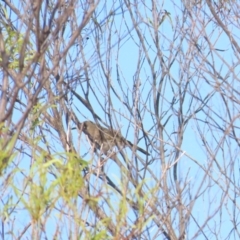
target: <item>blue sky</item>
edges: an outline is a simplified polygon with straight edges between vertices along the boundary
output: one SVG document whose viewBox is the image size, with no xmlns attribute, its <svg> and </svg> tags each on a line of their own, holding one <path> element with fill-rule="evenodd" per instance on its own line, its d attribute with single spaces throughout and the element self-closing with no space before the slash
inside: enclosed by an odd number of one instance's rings
<svg viewBox="0 0 240 240">
<path fill-rule="evenodd" d="M 205 188 L 209 188 L 199 198 L 193 208 L 187 231 L 188 239 L 192 239 L 198 228 L 194 220 L 201 226 L 211 214 L 218 210 L 215 216 L 208 224 L 209 232 L 205 229 L 207 237 L 212 228 L 219 228 L 219 239 L 224 239 L 229 232 L 224 229 L 231 229 L 232 225 L 227 211 L 232 208 L 231 201 L 221 190 L 221 186 L 226 187 L 226 179 L 215 165 L 214 161 L 204 147 L 197 129 L 198 124 L 213 152 L 217 146 L 217 142 L 213 135 L 220 141 L 225 134 L 214 128 L 210 130 L 210 126 L 197 120 L 210 121 L 205 113 L 200 112 L 188 124 L 184 136 L 182 149 L 185 153 L 179 161 L 178 175 L 181 183 L 186 179 L 188 183 L 186 189 L 185 202 L 187 206 L 195 196 L 201 186 L 201 192 Z M 125 100 L 117 80 L 116 66 L 118 66 L 122 87 L 131 101 L 132 97 L 131 91 L 134 81 L 140 79 L 141 85 L 141 92 L 140 101 L 145 100 L 150 95 L 146 110 L 143 115 L 143 123 L 145 130 L 153 134 L 150 130 L 153 125 L 150 108 L 153 110 L 152 83 L 150 68 L 142 52 L 141 69 L 138 73 L 137 67 L 140 52 L 138 36 L 132 28 L 132 24 L 128 12 L 124 12 L 125 20 L 121 15 L 115 16 L 111 44 L 113 48 L 109 57 L 106 50 L 109 46 L 107 39 L 109 27 L 112 23 L 112 19 L 104 20 L 105 11 L 99 7 L 98 23 L 103 23 L 101 29 L 104 33 L 101 37 L 101 51 L 104 64 L 108 66 L 113 85 L 121 97 Z M 210 63 L 214 62 L 222 76 L 229 75 L 228 81 L 235 89 L 239 88 L 227 64 L 232 65 L 236 60 L 229 41 L 214 24 L 208 24 L 203 30 L 200 23 L 193 29 L 189 23 L 189 28 L 185 25 L 186 37 L 181 46 L 181 54 L 171 69 L 169 75 L 171 79 L 177 81 L 182 77 L 187 78 L 186 70 L 194 75 L 196 69 L 200 71 L 202 57 L 198 59 L 191 64 L 189 69 L 184 63 L 186 57 L 192 57 L 191 52 L 195 50 L 189 47 L 192 34 L 198 36 L 197 42 L 203 48 L 203 55 L 207 57 Z M 105 79 L 98 63 L 98 59 L 95 52 L 94 22 L 90 21 L 89 28 L 84 29 L 83 35 L 90 38 L 84 42 L 84 49 L 90 66 L 96 66 L 88 69 L 90 78 L 97 97 L 91 94 L 91 102 L 99 116 L 109 124 L 108 120 L 101 109 L 97 99 L 98 97 L 102 105 L 107 104 Z M 171 44 L 173 40 L 175 28 L 180 29 L 181 19 L 181 4 L 178 0 L 173 2 L 168 1 L 162 5 L 162 11 L 167 10 L 171 14 L 159 28 L 161 35 L 160 43 L 162 51 L 166 58 L 170 56 Z M 134 124 L 130 124 L 130 128 L 128 132 L 129 119 L 134 121 L 129 112 L 117 98 L 112 95 L 114 109 L 113 113 L 114 125 L 116 129 L 120 128 L 124 137 L 128 131 L 127 138 L 134 142 Z M 153 17 L 150 11 L 142 6 L 140 10 L 142 17 L 139 21 L 143 35 L 148 47 L 149 58 L 153 61 L 156 56 L 156 50 L 149 31 Z M 198 98 L 203 98 L 215 90 L 205 82 L 204 75 L 211 82 L 217 82 L 210 75 L 203 71 L 203 78 L 192 77 L 190 86 Z M 172 118 L 166 126 L 165 140 L 170 144 L 165 147 L 172 158 L 168 157 L 169 162 L 174 160 L 172 142 L 176 142 L 176 134 L 172 134 L 177 130 L 177 105 L 176 103 Z M 233 156 L 219 152 L 215 156 L 222 169 L 229 169 L 230 164 L 239 166 L 238 149 Z M 209 101 L 207 111 L 213 110 L 220 115 L 227 117 L 221 97 L 216 90 L 214 97 Z M 174 96 L 169 79 L 165 86 L 165 91 L 161 101 L 163 111 L 167 110 Z M 68 54 L 74 58 L 78 56 L 74 66 L 68 69 L 69 74 L 79 70 L 79 66 L 82 66 L 82 61 L 78 46 L 74 45 Z M 113 162 L 109 161 L 106 166 L 110 176 L 121 184 L 121 178 L 119 174 L 119 170 Z M 77 113 L 81 122 L 86 118 L 93 119 L 89 111 L 85 109 L 77 101 L 72 104 L 76 104 L 80 112 Z M 160 160 L 156 153 L 152 155 L 157 158 L 150 168 L 156 172 L 156 176 L 161 176 Z M 214 47 L 225 51 L 214 51 L 213 56 L 209 54 L 207 44 L 204 38 L 206 34 L 209 38 Z M 227 137 L 225 148 L 227 153 L 229 145 L 232 150 L 237 149 L 236 143 Z M 188 106 L 191 100 L 190 89 L 184 106 L 184 114 L 188 114 Z M 156 59 L 155 70 L 159 77 L 162 71 Z M 208 113 L 224 128 L 223 123 L 212 112 Z M 228 173 L 235 173 L 235 178 L 239 178 L 239 168 L 235 166 L 236 170 Z M 147 180 L 151 187 L 156 183 L 148 175 Z M 120 36 L 124 36 L 118 50 L 116 43 Z M 88 148 L 87 143 L 81 146 L 81 152 L 85 152 Z M 173 182 L 172 168 L 169 172 L 169 183 Z M 218 205 L 222 200 L 226 208 L 218 209 Z M 179 47 L 180 38 L 176 38 L 174 47 Z M 191 111 L 197 108 L 199 102 L 195 98 L 196 107 L 192 107 Z M 206 173 L 208 168 L 213 179 L 209 178 Z M 66 39 L 72 34 L 66 29 Z M 202 234 L 195 238 L 200 239 L 206 239 Z M 128 33 L 124 20 L 128 25 L 131 33 Z M 146 1 L 146 5 L 151 8 L 151 1 Z M 236 66 L 234 71 L 237 76 L 239 70 Z M 230 108 L 232 112 L 236 111 L 235 105 Z M 77 88 L 77 93 L 82 94 L 81 88 Z M 74 139 L 78 140 L 78 135 L 74 132 Z M 145 147 L 143 142 L 139 142 L 140 147 Z M 236 162 L 229 161 L 236 157 Z M 81 21 L 81 13 L 79 13 L 79 21 Z M 228 195 L 233 194 L 232 188 Z M 171 195 L 176 191 L 171 189 Z M 198 60 L 200 65 L 195 65 Z M 197 85 L 197 91 L 193 88 Z M 194 29 L 193 34 L 189 31 Z M 111 6 L 112 0 L 108 4 Z M 73 62 L 68 64 L 73 66 Z M 183 84 L 187 84 L 184 79 Z M 168 118 L 168 114 L 163 120 Z M 189 187 L 192 191 L 187 191 Z M 202 67 L 206 66 L 204 62 Z"/>
</svg>

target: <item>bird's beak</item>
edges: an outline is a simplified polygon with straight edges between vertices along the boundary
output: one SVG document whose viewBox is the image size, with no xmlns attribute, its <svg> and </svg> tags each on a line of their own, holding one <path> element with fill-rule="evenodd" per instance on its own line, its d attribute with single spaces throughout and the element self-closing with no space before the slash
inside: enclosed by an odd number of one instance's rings
<svg viewBox="0 0 240 240">
<path fill-rule="evenodd" d="M 77 126 L 80 132 L 81 131 L 83 130 L 83 123 L 79 122 L 78 121 Z"/>
</svg>

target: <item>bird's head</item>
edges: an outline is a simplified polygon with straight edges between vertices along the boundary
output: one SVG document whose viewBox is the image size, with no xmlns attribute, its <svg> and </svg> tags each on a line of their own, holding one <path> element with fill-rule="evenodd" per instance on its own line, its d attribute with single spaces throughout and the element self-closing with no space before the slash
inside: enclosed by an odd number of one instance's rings
<svg viewBox="0 0 240 240">
<path fill-rule="evenodd" d="M 86 122 L 81 123 L 81 127 L 82 131 L 86 133 L 90 131 L 95 128 L 95 124 L 93 122 L 89 121 L 84 121 Z"/>
</svg>

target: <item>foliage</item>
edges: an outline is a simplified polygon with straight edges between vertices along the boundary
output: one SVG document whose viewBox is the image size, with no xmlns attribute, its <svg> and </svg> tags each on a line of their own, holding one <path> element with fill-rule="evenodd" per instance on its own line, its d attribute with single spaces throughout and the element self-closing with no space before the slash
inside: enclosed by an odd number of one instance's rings
<svg viewBox="0 0 240 240">
<path fill-rule="evenodd" d="M 0 113 L 0 162 L 1 192 L 1 238 L 18 239 L 165 239 L 171 240 L 196 239 L 240 239 L 238 202 L 239 190 L 239 90 L 239 40 L 236 34 L 239 30 L 238 13 L 239 5 L 237 1 L 119 1 L 13 1 L 5 0 L 0 6 Z M 94 122 L 95 130 L 105 130 L 104 134 L 111 134 L 110 138 L 97 132 L 97 140 L 87 134 L 85 120 Z M 146 150 L 149 155 L 141 153 L 139 149 Z M 105 144 L 104 139 L 110 140 Z"/>
</svg>

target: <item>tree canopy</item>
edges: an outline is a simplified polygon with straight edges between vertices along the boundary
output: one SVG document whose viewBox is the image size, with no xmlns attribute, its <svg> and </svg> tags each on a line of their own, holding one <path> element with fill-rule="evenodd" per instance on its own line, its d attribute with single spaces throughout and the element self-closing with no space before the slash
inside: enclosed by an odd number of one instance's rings
<svg viewBox="0 0 240 240">
<path fill-rule="evenodd" d="M 239 74 L 240 50 L 238 33 L 240 29 L 239 14 L 240 5 L 238 1 L 132 1 L 128 0 L 104 1 L 71 0 L 25 1 L 3 0 L 0 4 L 0 163 L 1 228 L 0 233 L 2 239 L 163 239 L 173 240 L 194 239 L 240 239 L 239 222 L 240 165 L 239 156 L 240 143 L 239 118 L 240 81 Z M 86 121 L 90 121 L 94 130 L 86 129 Z"/>
</svg>

